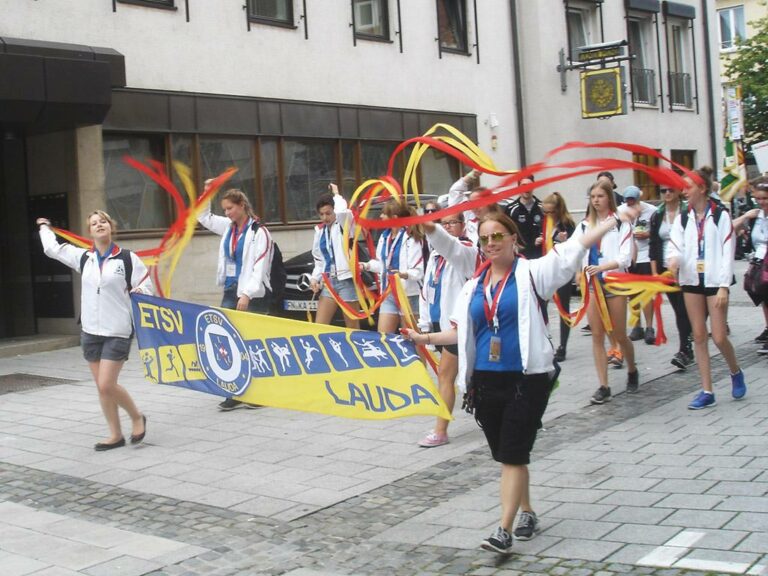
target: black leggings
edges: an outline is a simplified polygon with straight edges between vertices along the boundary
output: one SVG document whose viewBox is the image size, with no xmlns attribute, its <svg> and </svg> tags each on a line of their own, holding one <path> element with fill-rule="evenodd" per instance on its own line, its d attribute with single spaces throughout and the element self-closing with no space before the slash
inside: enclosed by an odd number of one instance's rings
<svg viewBox="0 0 768 576">
<path fill-rule="evenodd" d="M 570 282 L 557 290 L 557 294 L 563 308 L 566 312 L 570 313 L 570 303 L 572 292 L 572 285 Z M 560 322 L 560 348 L 566 349 L 569 336 L 570 328 L 568 324 L 558 315 Z M 548 309 L 549 301 L 546 301 L 544 307 L 545 314 L 548 314 Z"/>
<path fill-rule="evenodd" d="M 684 296 L 683 291 L 666 293 L 674 312 L 676 324 L 679 337 L 679 351 L 683 351 L 690 352 L 692 329 L 687 313 L 684 301 Z M 662 267 L 658 272 L 659 274 L 667 270 Z"/>
</svg>

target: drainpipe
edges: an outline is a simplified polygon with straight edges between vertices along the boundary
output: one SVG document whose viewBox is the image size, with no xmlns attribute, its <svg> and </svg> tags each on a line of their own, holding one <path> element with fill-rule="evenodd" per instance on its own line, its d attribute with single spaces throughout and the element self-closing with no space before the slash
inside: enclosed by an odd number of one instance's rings
<svg viewBox="0 0 768 576">
<path fill-rule="evenodd" d="M 519 163 L 521 168 L 527 165 L 525 128 L 524 123 L 523 97 L 522 90 L 522 81 L 520 63 L 519 36 L 518 29 L 517 4 L 517 0 L 510 0 L 511 26 L 511 34 L 513 55 L 513 71 L 515 98 L 516 116 L 519 156 Z"/>
<path fill-rule="evenodd" d="M 701 8 L 703 19 L 704 33 L 703 44 L 705 48 L 706 78 L 708 99 L 707 112 L 709 116 L 709 131 L 712 161 L 711 164 L 715 170 L 717 176 L 720 167 L 717 161 L 718 157 L 717 135 L 718 125 L 715 116 L 714 93 L 713 94 L 714 82 L 712 71 L 712 53 L 711 46 L 713 46 L 710 35 L 709 14 L 708 0 L 701 0 Z"/>
</svg>

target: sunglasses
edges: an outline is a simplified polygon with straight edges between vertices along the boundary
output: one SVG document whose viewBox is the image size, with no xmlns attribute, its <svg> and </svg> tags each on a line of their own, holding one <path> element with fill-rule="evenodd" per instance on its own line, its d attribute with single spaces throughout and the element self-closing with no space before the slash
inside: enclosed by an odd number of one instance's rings
<svg viewBox="0 0 768 576">
<path fill-rule="evenodd" d="M 478 238 L 481 245 L 484 246 L 488 244 L 491 240 L 496 243 L 499 243 L 503 241 L 504 237 L 513 235 L 511 233 L 505 232 L 495 232 L 488 235 L 480 235 Z"/>
<path fill-rule="evenodd" d="M 457 220 L 449 220 L 451 221 L 447 221 L 441 222 L 442 226 L 447 227 L 451 227 L 456 226 L 462 224 L 462 222 Z"/>
<path fill-rule="evenodd" d="M 665 189 L 661 189 L 660 192 L 662 194 L 670 193 L 674 193 L 675 192 L 673 189 L 669 189 L 667 188 Z"/>
<path fill-rule="evenodd" d="M 424 213 L 426 214 L 435 213 L 440 209 L 436 208 L 426 208 L 428 209 L 424 209 Z"/>
</svg>

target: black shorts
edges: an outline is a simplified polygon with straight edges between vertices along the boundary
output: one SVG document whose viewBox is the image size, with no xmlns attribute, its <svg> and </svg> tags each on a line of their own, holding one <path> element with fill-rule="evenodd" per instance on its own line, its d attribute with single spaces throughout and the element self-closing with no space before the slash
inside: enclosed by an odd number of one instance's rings
<svg viewBox="0 0 768 576">
<path fill-rule="evenodd" d="M 629 268 L 629 272 L 635 274 L 649 275 L 652 273 L 651 264 L 650 262 L 644 262 L 642 263 L 635 263 Z"/>
<path fill-rule="evenodd" d="M 458 349 L 458 344 L 451 344 L 447 345 L 435 345 L 436 350 L 439 352 L 444 349 L 448 352 L 456 356 L 460 355 L 459 354 Z M 432 331 L 433 333 L 441 331 L 440 324 L 433 322 L 432 325 Z"/>
<path fill-rule="evenodd" d="M 719 288 L 717 287 L 706 287 L 701 284 L 694 286 L 685 285 L 681 287 L 683 293 L 697 294 L 702 295 L 708 297 L 717 295 Z"/>
<path fill-rule="evenodd" d="M 81 346 L 85 360 L 89 362 L 99 362 L 100 360 L 123 361 L 128 359 L 132 340 L 132 337 L 126 338 L 117 337 L 99 336 L 81 332 Z"/>
<path fill-rule="evenodd" d="M 508 372 L 475 371 L 471 380 L 475 391 L 475 416 L 485 435 L 494 460 L 505 464 L 516 465 L 526 465 L 530 463 L 530 456 L 542 418 L 547 406 L 552 384 L 547 374 L 538 374 L 525 376 L 521 373 Z"/>
</svg>

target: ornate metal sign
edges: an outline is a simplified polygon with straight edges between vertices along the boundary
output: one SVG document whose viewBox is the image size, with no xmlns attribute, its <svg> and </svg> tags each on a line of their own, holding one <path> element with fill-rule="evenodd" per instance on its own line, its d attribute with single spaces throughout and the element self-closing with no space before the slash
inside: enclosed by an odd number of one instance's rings
<svg viewBox="0 0 768 576">
<path fill-rule="evenodd" d="M 582 118 L 597 118 L 627 114 L 626 97 L 624 86 L 624 69 L 620 66 L 596 70 L 584 70 L 580 72 L 581 97 L 582 109 Z"/>
</svg>

